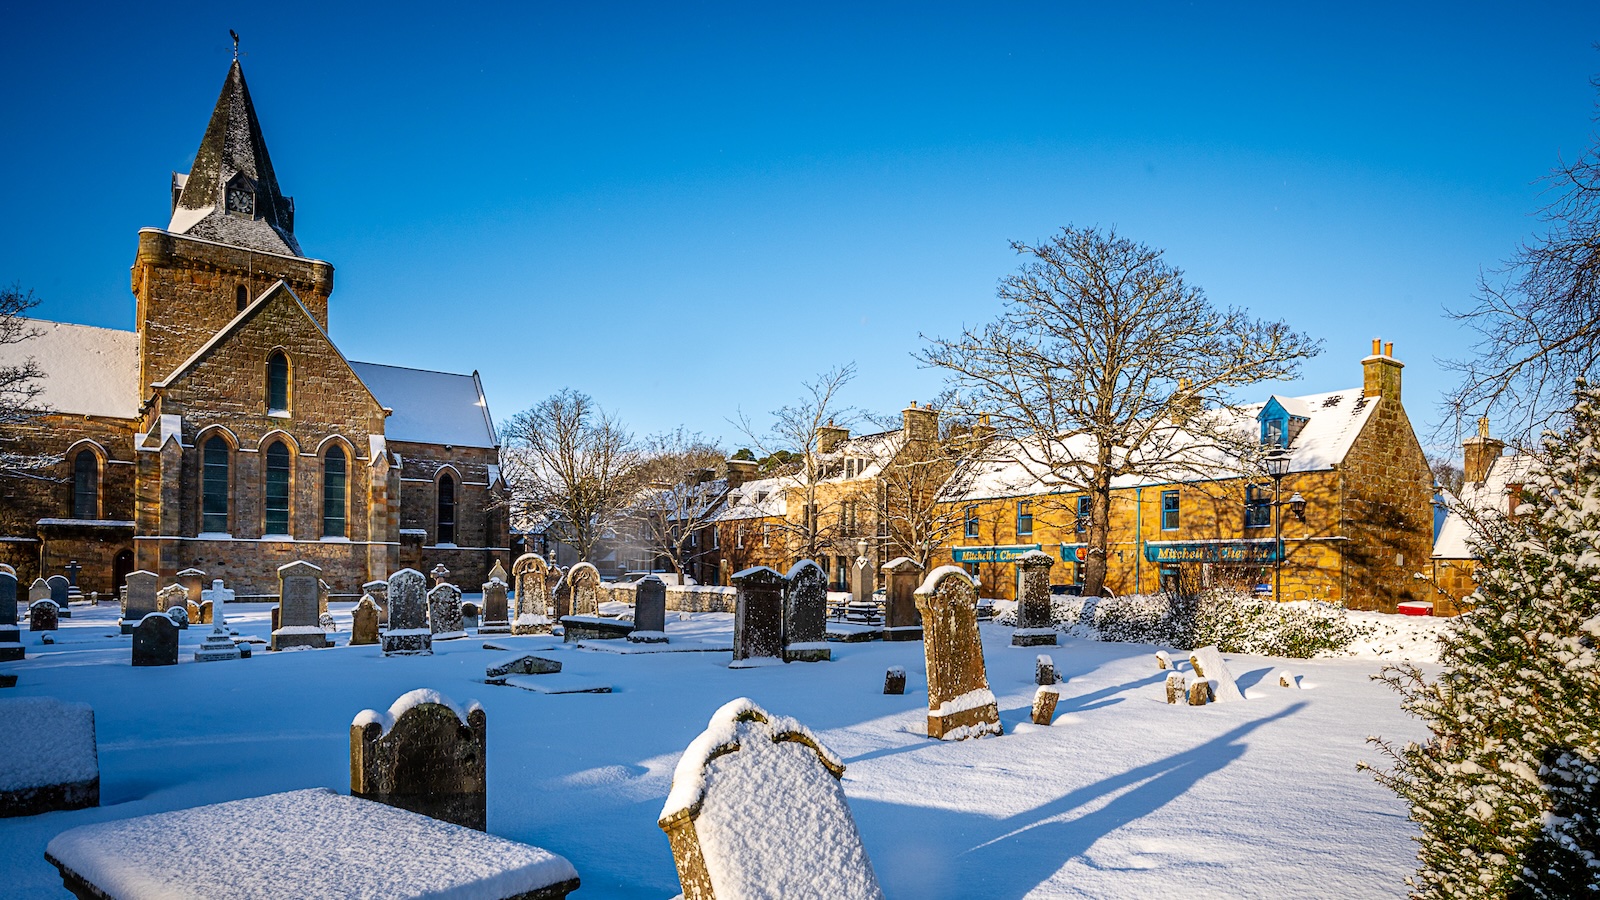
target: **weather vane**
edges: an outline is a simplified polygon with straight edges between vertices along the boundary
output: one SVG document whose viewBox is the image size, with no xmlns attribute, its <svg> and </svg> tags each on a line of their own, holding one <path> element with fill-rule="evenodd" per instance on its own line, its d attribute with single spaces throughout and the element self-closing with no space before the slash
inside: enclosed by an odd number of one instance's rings
<svg viewBox="0 0 1600 900">
<path fill-rule="evenodd" d="M 239 57 L 239 37 L 235 30 L 230 29 L 229 32 L 232 39 L 233 47 L 233 57 L 234 61 L 237 61 Z"/>
</svg>

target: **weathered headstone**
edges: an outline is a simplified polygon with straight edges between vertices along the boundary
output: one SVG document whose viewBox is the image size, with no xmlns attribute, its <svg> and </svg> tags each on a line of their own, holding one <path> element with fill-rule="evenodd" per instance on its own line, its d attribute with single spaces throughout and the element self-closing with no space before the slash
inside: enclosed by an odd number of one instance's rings
<svg viewBox="0 0 1600 900">
<path fill-rule="evenodd" d="M 486 831 L 486 717 L 482 708 L 473 702 L 464 713 L 451 701 L 434 691 L 419 689 L 398 698 L 385 714 L 364 709 L 350 725 L 351 794 L 470 828 Z"/>
<path fill-rule="evenodd" d="M 123 612 L 120 625 L 122 634 L 132 634 L 134 628 L 145 616 L 157 610 L 156 592 L 159 578 L 156 573 L 141 570 L 130 573 L 126 578 L 123 593 Z"/>
<path fill-rule="evenodd" d="M 516 615 L 511 627 L 513 634 L 521 635 L 550 633 L 553 626 L 548 614 L 548 567 L 544 559 L 537 554 L 527 553 L 519 557 L 514 564 Z"/>
<path fill-rule="evenodd" d="M 482 585 L 483 605 L 478 630 L 480 634 L 498 634 L 509 633 L 511 629 L 507 598 L 508 586 L 503 579 L 492 578 Z"/>
<path fill-rule="evenodd" d="M 432 633 L 429 627 L 425 577 L 418 571 L 407 568 L 393 574 L 388 581 L 387 594 L 389 605 L 389 626 L 381 638 L 384 655 L 424 655 L 432 653 Z"/>
<path fill-rule="evenodd" d="M 883 693 L 887 695 L 903 695 L 905 691 L 907 674 L 903 666 L 891 666 L 886 672 Z"/>
<path fill-rule="evenodd" d="M 379 643 L 379 609 L 370 595 L 364 595 L 352 612 L 353 623 L 349 645 L 371 645 Z"/>
<path fill-rule="evenodd" d="M 187 609 L 183 606 L 172 606 L 166 612 L 166 614 L 180 630 L 186 630 L 189 625 L 189 617 Z"/>
<path fill-rule="evenodd" d="M 200 605 L 191 601 L 186 605 L 186 613 L 190 622 L 197 624 L 203 624 L 204 622 Z"/>
<path fill-rule="evenodd" d="M 98 806 L 100 784 L 93 710 L 88 704 L 64 702 L 54 697 L 44 696 L 0 700 L 0 759 L 5 760 L 5 774 L 0 776 L 0 819 Z M 13 889 L 17 889 L 15 879 L 7 879 Z"/>
<path fill-rule="evenodd" d="M 1053 686 L 1044 686 L 1040 685 L 1036 690 L 1031 710 L 1031 719 L 1034 724 L 1047 726 L 1051 724 L 1059 696 L 1057 688 Z"/>
<path fill-rule="evenodd" d="M 1286 671 L 1280 671 L 1278 679 L 1278 684 L 1283 687 L 1299 690 L 1300 686 L 1298 679 L 1292 672 Z"/>
<path fill-rule="evenodd" d="M 735 573 L 732 580 L 737 590 L 735 601 L 734 642 L 732 668 L 743 668 L 783 661 L 782 625 L 783 621 L 783 596 L 786 585 L 784 577 L 769 567 L 757 566 Z"/>
<path fill-rule="evenodd" d="M 486 681 L 490 683 L 503 683 L 506 677 L 510 675 L 558 674 L 562 668 L 561 662 L 533 655 L 520 655 L 486 666 Z"/>
<path fill-rule="evenodd" d="M 650 575 L 636 583 L 635 598 L 634 629 L 627 637 L 628 641 L 636 643 L 666 643 L 668 638 L 665 632 L 666 612 L 666 585 L 658 576 Z"/>
<path fill-rule="evenodd" d="M 598 570 L 591 564 L 583 562 L 573 566 L 566 576 L 572 592 L 571 603 L 571 616 L 598 616 L 602 595 L 601 580 Z"/>
<path fill-rule="evenodd" d="M 159 666 L 176 665 L 178 661 L 178 627 L 167 614 L 153 613 L 146 616 L 133 630 L 132 666 Z"/>
<path fill-rule="evenodd" d="M 1191 651 L 1190 661 L 1197 678 L 1209 680 L 1211 684 L 1211 696 L 1217 702 L 1243 701 L 1245 697 L 1240 691 L 1231 672 L 1223 660 L 1218 649 L 1214 644 Z"/>
<path fill-rule="evenodd" d="M 507 571 L 503 567 L 501 560 L 497 557 L 488 575 L 488 580 L 498 580 L 504 583 L 508 583 L 509 579 Z"/>
<path fill-rule="evenodd" d="M 1021 591 L 1016 610 L 1016 626 L 1011 639 L 1012 645 L 1020 647 L 1058 645 L 1058 637 L 1053 622 L 1051 609 L 1050 576 L 1053 561 L 1050 555 L 1035 549 L 1023 555 L 1016 561 L 1021 573 Z"/>
<path fill-rule="evenodd" d="M 53 600 L 46 598 L 33 602 L 29 608 L 29 630 L 34 632 L 59 630 L 59 608 Z"/>
<path fill-rule="evenodd" d="M 440 585 L 448 583 L 450 571 L 443 563 L 438 563 L 429 573 L 434 580 L 436 587 Z"/>
<path fill-rule="evenodd" d="M 1041 654 L 1036 657 L 1035 683 L 1042 686 L 1047 685 L 1054 685 L 1057 681 L 1057 675 L 1053 658 L 1046 654 Z"/>
<path fill-rule="evenodd" d="M 563 617 L 572 614 L 572 596 L 570 579 L 567 572 L 562 572 L 559 577 L 553 590 L 553 596 L 555 611 L 555 617 L 558 621 Z"/>
<path fill-rule="evenodd" d="M 52 575 L 46 582 L 50 592 L 50 597 L 57 605 L 62 617 L 71 617 L 70 606 L 71 581 L 63 575 Z"/>
<path fill-rule="evenodd" d="M 1208 679 L 1198 678 L 1188 687 L 1188 700 L 1190 706 L 1202 706 L 1213 700 L 1212 688 Z"/>
<path fill-rule="evenodd" d="M 50 599 L 51 594 L 49 584 L 42 578 L 36 578 L 34 582 L 30 585 L 28 597 L 28 602 L 30 606 L 35 602 L 42 599 Z"/>
<path fill-rule="evenodd" d="M 232 640 L 224 612 L 215 615 L 212 629 L 194 655 L 195 662 L 223 661 L 241 659 L 246 655 Z"/>
<path fill-rule="evenodd" d="M 388 624 L 389 611 L 388 600 L 388 581 L 375 580 L 362 585 L 363 596 L 372 598 L 380 610 L 380 624 Z"/>
<path fill-rule="evenodd" d="M 317 587 L 318 591 L 317 595 L 319 616 L 328 614 L 329 610 L 329 603 L 331 592 L 331 586 L 319 577 L 317 581 Z"/>
<path fill-rule="evenodd" d="M 1187 696 L 1186 679 L 1182 673 L 1174 670 L 1169 670 L 1165 682 L 1166 695 L 1168 704 L 1182 704 Z"/>
<path fill-rule="evenodd" d="M 826 624 L 827 616 L 827 577 L 818 564 L 810 560 L 801 560 L 790 569 L 786 577 L 786 589 L 784 601 L 784 619 L 782 628 L 783 654 L 784 661 L 831 661 L 831 651 L 827 642 Z"/>
<path fill-rule="evenodd" d="M 193 567 L 177 572 L 178 583 L 183 586 L 187 594 L 186 599 L 198 605 L 203 598 L 202 595 L 205 588 L 205 581 L 206 573 Z"/>
<path fill-rule="evenodd" d="M 430 625 L 434 641 L 458 639 L 467 637 L 462 621 L 461 592 L 455 585 L 443 583 L 435 586 L 428 594 Z"/>
<path fill-rule="evenodd" d="M 928 736 L 944 740 L 1002 734 L 996 701 L 988 685 L 981 642 L 976 619 L 976 591 L 970 576 L 957 566 L 943 566 L 932 571 L 914 594 L 923 624 L 928 688 Z"/>
<path fill-rule="evenodd" d="M 21 660 L 25 658 L 25 648 L 21 641 L 17 604 L 17 590 L 18 584 L 14 571 L 0 571 L 0 662 Z"/>
<path fill-rule="evenodd" d="M 923 638 L 923 622 L 915 594 L 922 577 L 923 567 L 907 557 L 899 557 L 881 566 L 886 578 L 884 639 L 892 641 L 919 640 Z"/>
<path fill-rule="evenodd" d="M 481 607 L 477 602 L 463 600 L 460 606 L 463 629 L 477 630 L 480 626 Z"/>
<path fill-rule="evenodd" d="M 722 706 L 676 765 L 672 788 L 658 821 L 672 848 L 684 900 L 778 900 L 791 897 L 878 900 L 884 897 L 839 783 L 845 768 L 841 760 L 800 723 L 774 717 L 743 697 Z"/>
<path fill-rule="evenodd" d="M 1157 651 L 1155 655 L 1157 660 L 1158 670 L 1172 670 L 1175 668 L 1173 665 L 1169 655 L 1166 651 Z"/>
<path fill-rule="evenodd" d="M 320 568 L 304 561 L 297 561 L 278 568 L 280 587 L 279 615 L 277 625 L 271 633 L 271 649 L 275 651 L 296 647 L 324 648 L 331 645 L 320 620 Z"/>
<path fill-rule="evenodd" d="M 168 584 L 160 589 L 157 593 L 157 611 L 164 611 L 169 612 L 175 607 L 185 609 L 185 620 L 179 628 L 187 628 L 187 591 L 181 584 Z"/>
</svg>

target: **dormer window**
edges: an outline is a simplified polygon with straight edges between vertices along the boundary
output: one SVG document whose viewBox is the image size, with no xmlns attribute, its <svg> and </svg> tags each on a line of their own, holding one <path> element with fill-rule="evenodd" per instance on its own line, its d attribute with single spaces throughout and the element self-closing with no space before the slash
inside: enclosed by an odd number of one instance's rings
<svg viewBox="0 0 1600 900">
<path fill-rule="evenodd" d="M 229 213 L 251 218 L 255 218 L 256 200 L 255 192 L 241 185 L 235 185 L 228 188 L 226 194 L 226 208 Z"/>
<path fill-rule="evenodd" d="M 1285 432 L 1285 424 L 1283 419 L 1271 419 L 1264 422 L 1262 444 L 1266 446 L 1281 447 L 1285 446 L 1284 438 Z"/>
</svg>

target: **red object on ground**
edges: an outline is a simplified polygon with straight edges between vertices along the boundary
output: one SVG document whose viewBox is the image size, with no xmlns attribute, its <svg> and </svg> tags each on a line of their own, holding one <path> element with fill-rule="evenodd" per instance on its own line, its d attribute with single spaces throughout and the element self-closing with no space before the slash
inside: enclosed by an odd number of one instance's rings
<svg viewBox="0 0 1600 900">
<path fill-rule="evenodd" d="M 1433 602 L 1423 601 L 1411 601 L 1398 604 L 1398 610 L 1401 614 L 1415 616 L 1433 616 L 1434 606 Z"/>
</svg>

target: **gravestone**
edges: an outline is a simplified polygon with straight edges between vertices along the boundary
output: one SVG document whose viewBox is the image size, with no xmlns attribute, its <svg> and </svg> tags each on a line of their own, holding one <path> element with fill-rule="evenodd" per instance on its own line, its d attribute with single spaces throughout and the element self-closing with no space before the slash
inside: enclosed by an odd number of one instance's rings
<svg viewBox="0 0 1600 900">
<path fill-rule="evenodd" d="M 488 580 L 498 580 L 504 583 L 509 583 L 509 579 L 507 571 L 503 567 L 501 560 L 497 557 L 488 575 Z"/>
<path fill-rule="evenodd" d="M 50 599 L 56 603 L 61 617 L 71 618 L 70 605 L 71 581 L 63 575 L 52 575 L 46 582 L 49 592 Z"/>
<path fill-rule="evenodd" d="M 782 898 L 850 898 L 854 900 L 881 900 L 883 895 L 840 784 L 845 764 L 800 723 L 772 716 L 743 697 L 722 706 L 676 765 L 673 787 L 657 823 L 669 837 L 684 900 L 778 900 Z"/>
<path fill-rule="evenodd" d="M 553 592 L 555 611 L 555 616 L 558 621 L 562 618 L 572 614 L 572 596 L 570 579 L 567 572 L 562 572 L 558 579 Z"/>
<path fill-rule="evenodd" d="M 483 606 L 478 630 L 480 634 L 503 634 L 511 631 L 507 598 L 507 584 L 503 579 L 492 578 L 482 585 L 483 599 Z"/>
<path fill-rule="evenodd" d="M 1053 658 L 1046 654 L 1041 654 L 1036 657 L 1035 683 L 1040 686 L 1053 685 L 1057 682 L 1057 675 Z"/>
<path fill-rule="evenodd" d="M 463 629 L 479 629 L 481 609 L 478 603 L 463 600 L 460 605 L 462 623 Z"/>
<path fill-rule="evenodd" d="M 1280 671 L 1278 678 L 1278 682 L 1279 686 L 1298 690 L 1300 686 L 1298 679 L 1292 672 L 1286 671 Z"/>
<path fill-rule="evenodd" d="M 29 608 L 29 630 L 33 632 L 59 630 L 59 608 L 53 600 L 46 598 L 34 602 Z"/>
<path fill-rule="evenodd" d="M 860 604 L 871 602 L 876 586 L 875 573 L 871 565 L 871 560 L 863 553 L 855 558 L 851 572 L 852 596 L 853 601 Z"/>
<path fill-rule="evenodd" d="M 166 612 L 166 614 L 180 630 L 186 630 L 189 625 L 189 617 L 187 609 L 182 606 L 172 606 Z"/>
<path fill-rule="evenodd" d="M 463 627 L 462 614 L 461 593 L 455 585 L 443 583 L 434 587 L 428 594 L 429 606 L 429 617 L 433 640 L 450 640 L 468 637 Z"/>
<path fill-rule="evenodd" d="M 63 569 L 69 582 L 68 595 L 69 601 L 84 599 L 84 595 L 76 580 L 83 568 L 76 559 L 72 559 Z"/>
<path fill-rule="evenodd" d="M 1186 680 L 1182 673 L 1174 670 L 1169 670 L 1165 680 L 1166 695 L 1168 704 L 1181 704 L 1187 696 Z"/>
<path fill-rule="evenodd" d="M 887 695 L 903 695 L 905 691 L 907 674 L 903 666 L 891 666 L 886 672 L 883 693 Z"/>
<path fill-rule="evenodd" d="M 1002 734 L 996 701 L 988 686 L 981 642 L 976 619 L 976 590 L 969 575 L 957 566 L 943 566 L 932 571 L 915 593 L 925 634 L 924 638 L 928 688 L 928 736 L 944 740 Z"/>
<path fill-rule="evenodd" d="M 193 567 L 177 572 L 178 583 L 183 586 L 187 594 L 186 599 L 198 605 L 203 599 L 202 595 L 205 587 L 205 579 L 206 573 Z"/>
<path fill-rule="evenodd" d="M 511 626 L 512 633 L 517 635 L 546 634 L 551 633 L 552 623 L 548 614 L 548 566 L 543 558 L 537 554 L 527 553 L 519 557 L 514 564 L 516 616 Z"/>
<path fill-rule="evenodd" d="M 15 661 L 25 659 L 25 649 L 21 639 L 18 619 L 17 594 L 18 583 L 14 571 L 0 571 L 0 662 Z"/>
<path fill-rule="evenodd" d="M 1209 679 L 1198 678 L 1189 687 L 1188 701 L 1190 706 L 1202 706 L 1213 700 L 1213 695 Z"/>
<path fill-rule="evenodd" d="M 387 624 L 389 615 L 388 594 L 388 585 L 387 581 L 376 580 L 366 583 L 362 586 L 363 596 L 372 598 L 379 609 L 381 624 Z"/>
<path fill-rule="evenodd" d="M 355 717 L 350 730 L 351 794 L 473 829 L 486 830 L 486 714 L 476 702 L 463 713 L 451 701 L 436 692 L 420 688 L 398 698 L 385 714 L 367 709 Z"/>
<path fill-rule="evenodd" d="M 1169 656 L 1166 651 L 1157 651 L 1155 655 L 1157 660 L 1158 670 L 1171 670 L 1175 669 Z"/>
<path fill-rule="evenodd" d="M 636 583 L 635 597 L 634 630 L 628 635 L 627 640 L 636 643 L 666 643 L 668 638 L 665 632 L 666 612 L 666 584 L 657 576 L 649 575 Z"/>
<path fill-rule="evenodd" d="M 1197 678 L 1211 681 L 1211 697 L 1217 702 L 1241 701 L 1245 699 L 1236 684 L 1233 676 L 1223 660 L 1218 649 L 1214 644 L 1191 651 L 1190 661 Z"/>
<path fill-rule="evenodd" d="M 211 587 L 202 591 L 201 598 L 202 608 L 208 603 L 215 607 L 224 605 L 235 601 L 235 591 L 225 587 L 223 580 L 215 578 L 211 583 Z M 208 617 L 205 621 L 209 622 L 213 620 Z"/>
<path fill-rule="evenodd" d="M 389 604 L 389 626 L 381 638 L 384 655 L 427 655 L 432 653 L 432 633 L 429 627 L 425 577 L 418 571 L 407 568 L 393 574 L 386 585 Z"/>
<path fill-rule="evenodd" d="M 597 569 L 591 563 L 583 562 L 573 566 L 566 576 L 571 590 L 571 616 L 598 616 L 602 595 L 601 580 Z"/>
<path fill-rule="evenodd" d="M 37 578 L 30 586 L 28 597 L 28 602 L 30 606 L 36 601 L 44 599 L 50 599 L 51 594 L 49 584 L 42 578 Z"/>
<path fill-rule="evenodd" d="M 196 625 L 204 623 L 201 612 L 201 607 L 191 600 L 186 607 L 186 614 L 190 622 Z"/>
<path fill-rule="evenodd" d="M 317 581 L 317 586 L 318 592 L 317 596 L 319 617 L 328 614 L 329 610 L 329 602 L 331 591 L 331 587 L 319 577 Z"/>
<path fill-rule="evenodd" d="M 135 626 L 147 615 L 157 610 L 156 592 L 159 578 L 156 573 L 141 570 L 130 573 L 126 578 L 123 593 L 123 612 L 121 622 L 121 634 L 132 634 Z"/>
<path fill-rule="evenodd" d="M 532 655 L 519 655 L 487 666 L 485 680 L 489 683 L 503 684 L 508 675 L 530 675 L 559 673 L 563 665 L 558 661 Z"/>
<path fill-rule="evenodd" d="M 278 568 L 280 585 L 277 623 L 271 634 L 271 649 L 275 651 L 296 647 L 326 648 L 331 645 L 320 620 L 320 568 L 304 561 L 297 561 Z"/>
<path fill-rule="evenodd" d="M 185 620 L 179 628 L 187 628 L 187 590 L 180 584 L 169 584 L 158 590 L 156 599 L 157 611 L 164 611 L 169 612 L 175 608 L 182 608 L 185 612 Z"/>
<path fill-rule="evenodd" d="M 0 757 L 7 767 L 0 784 L 0 819 L 99 806 L 100 782 L 93 710 L 88 704 L 64 702 L 54 697 L 42 696 L 0 700 Z M 8 875 L 5 882 L 21 892 L 14 875 Z"/>
<path fill-rule="evenodd" d="M 177 665 L 178 661 L 179 628 L 166 614 L 150 613 L 133 630 L 132 665 L 136 667 Z"/>
<path fill-rule="evenodd" d="M 353 623 L 349 645 L 370 645 L 379 643 L 379 621 L 380 613 L 378 607 L 370 595 L 364 595 L 353 611 Z"/>
<path fill-rule="evenodd" d="M 923 622 L 915 594 L 922 577 L 923 567 L 907 557 L 899 557 L 883 565 L 886 582 L 886 599 L 884 639 L 892 641 L 919 640 L 923 639 Z"/>
<path fill-rule="evenodd" d="M 1049 555 L 1037 549 L 1022 555 L 1017 562 L 1021 575 L 1021 593 L 1016 610 L 1016 626 L 1011 639 L 1011 645 L 1021 647 L 1058 645 L 1058 636 L 1054 626 L 1051 609 L 1050 572 L 1054 562 Z"/>
<path fill-rule="evenodd" d="M 1031 719 L 1034 724 L 1047 726 L 1052 724 L 1053 717 L 1059 696 L 1057 689 L 1053 686 L 1039 686 L 1036 690 L 1031 710 Z"/>
<path fill-rule="evenodd" d="M 438 563 L 429 573 L 434 580 L 436 587 L 447 583 L 451 571 L 442 563 Z"/>
<path fill-rule="evenodd" d="M 196 662 L 224 661 L 242 659 L 245 655 L 232 640 L 224 612 L 215 616 L 212 629 L 193 656 Z"/>
<path fill-rule="evenodd" d="M 786 662 L 803 661 L 831 661 L 831 651 L 827 643 L 826 625 L 827 617 L 827 576 L 813 560 L 803 560 L 792 566 L 787 575 L 782 632 L 783 657 Z"/>
<path fill-rule="evenodd" d="M 783 596 L 786 584 L 784 577 L 769 567 L 757 566 L 735 573 L 732 580 L 737 590 L 735 600 L 734 642 L 732 668 L 743 668 L 783 661 Z"/>
</svg>

